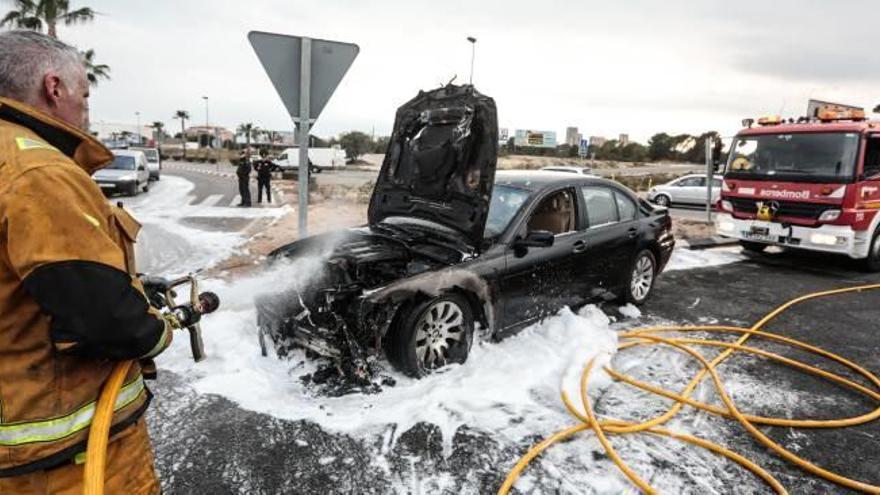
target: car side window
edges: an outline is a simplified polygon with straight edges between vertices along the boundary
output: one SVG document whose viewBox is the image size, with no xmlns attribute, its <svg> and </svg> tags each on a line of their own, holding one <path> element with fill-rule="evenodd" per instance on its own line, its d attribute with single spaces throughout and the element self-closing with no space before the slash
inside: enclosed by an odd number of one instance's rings
<svg viewBox="0 0 880 495">
<path fill-rule="evenodd" d="M 599 187 L 588 186 L 580 188 L 584 201 L 589 228 L 591 228 L 618 222 L 618 216 L 617 205 L 613 193 L 610 189 Z"/>
<path fill-rule="evenodd" d="M 713 179 L 712 185 L 713 189 L 720 189 L 722 186 L 722 180 L 720 179 Z"/>
<path fill-rule="evenodd" d="M 614 191 L 614 195 L 617 205 L 619 216 L 619 220 L 622 222 L 635 220 L 637 211 L 637 207 L 633 201 L 622 193 L 618 191 Z"/>
<path fill-rule="evenodd" d="M 691 187 L 696 185 L 696 178 L 686 178 L 678 181 L 673 184 L 673 186 L 678 187 Z"/>
<path fill-rule="evenodd" d="M 547 231 L 557 235 L 573 231 L 576 229 L 576 218 L 575 205 L 572 191 L 566 189 L 561 191 L 556 192 L 544 198 L 533 212 L 527 224 L 528 231 Z"/>
<path fill-rule="evenodd" d="M 287 160 L 287 156 L 285 152 L 278 157 L 279 162 L 280 161 L 285 161 Z"/>
</svg>

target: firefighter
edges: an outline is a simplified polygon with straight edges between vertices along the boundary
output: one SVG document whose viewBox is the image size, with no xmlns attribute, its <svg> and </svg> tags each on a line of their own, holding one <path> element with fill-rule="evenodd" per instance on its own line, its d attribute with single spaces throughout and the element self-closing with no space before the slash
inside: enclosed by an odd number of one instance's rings
<svg viewBox="0 0 880 495">
<path fill-rule="evenodd" d="M 236 172 L 238 179 L 238 183 L 239 193 L 241 200 L 237 206 L 242 207 L 251 207 L 251 196 L 249 182 L 252 168 L 250 162 L 249 150 L 244 150 L 240 155 Z"/>
<path fill-rule="evenodd" d="M 261 160 L 254 165 L 257 172 L 257 181 L 258 189 L 257 202 L 262 203 L 263 190 L 265 192 L 267 203 L 271 203 L 271 174 L 275 167 L 275 165 L 268 159 L 266 150 L 261 150 Z"/>
<path fill-rule="evenodd" d="M 171 331 L 180 324 L 164 317 L 149 305 L 135 267 L 133 244 L 141 226 L 121 208 L 110 206 L 90 174 L 111 162 L 113 155 L 87 132 L 89 82 L 78 50 L 32 30 L 0 32 L 0 364 L 0 494 L 81 493 L 86 440 L 99 393 L 116 360 L 149 359 L 163 351 L 171 341 Z M 106 493 L 155 494 L 160 492 L 144 415 L 151 399 L 139 365 L 134 365 L 116 401 L 108 455 Z"/>
</svg>

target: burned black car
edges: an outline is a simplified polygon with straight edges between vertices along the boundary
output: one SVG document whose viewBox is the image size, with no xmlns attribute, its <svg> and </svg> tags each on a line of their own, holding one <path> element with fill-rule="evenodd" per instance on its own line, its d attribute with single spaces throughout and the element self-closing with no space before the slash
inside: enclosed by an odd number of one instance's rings
<svg viewBox="0 0 880 495">
<path fill-rule="evenodd" d="M 395 367 L 410 376 L 420 376 L 447 363 L 466 361 L 477 326 L 493 338 L 502 338 L 566 306 L 579 306 L 592 300 L 613 299 L 640 304 L 648 298 L 655 279 L 668 260 L 674 244 L 668 212 L 654 208 L 614 181 L 565 173 L 513 171 L 495 173 L 498 140 L 495 103 L 469 86 L 448 86 L 421 94 L 398 109 L 393 135 L 370 202 L 367 226 L 306 238 L 280 248 L 270 255 L 275 260 L 321 257 L 320 273 L 292 290 L 257 299 L 260 334 L 271 339 L 280 351 L 296 346 L 335 360 L 340 367 L 361 375 L 365 369 L 357 365 L 384 354 Z"/>
</svg>

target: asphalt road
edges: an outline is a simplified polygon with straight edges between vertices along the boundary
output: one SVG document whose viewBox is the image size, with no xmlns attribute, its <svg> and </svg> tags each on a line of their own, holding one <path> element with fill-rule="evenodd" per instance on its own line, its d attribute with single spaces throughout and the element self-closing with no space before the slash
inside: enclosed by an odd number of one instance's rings
<svg viewBox="0 0 880 495">
<path fill-rule="evenodd" d="M 539 438 L 496 438 L 467 426 L 460 427 L 453 440 L 451 453 L 444 457 L 439 430 L 424 422 L 403 433 L 398 442 L 389 449 L 383 432 L 368 440 L 332 433 L 309 421 L 286 421 L 242 409 L 222 397 L 197 394 L 172 373 L 164 372 L 152 387 L 157 395 L 148 417 L 157 453 L 157 463 L 166 493 L 386 493 L 394 491 L 413 493 L 494 493 L 515 460 Z M 865 283 L 880 283 L 880 275 L 861 273 L 851 262 L 822 255 L 777 253 L 753 256 L 735 264 L 666 273 L 658 281 L 653 298 L 645 305 L 641 324 L 669 321 L 697 324 L 712 322 L 748 325 L 788 299 L 809 292 Z M 853 360 L 875 373 L 880 372 L 880 342 L 877 323 L 880 319 L 880 291 L 824 299 L 800 305 L 769 325 L 770 330 L 818 345 Z M 740 404 L 746 412 L 794 417 L 829 418 L 866 413 L 877 406 L 825 381 L 808 379 L 786 368 L 768 365 L 758 360 L 735 357 L 719 371 L 752 378 L 754 385 L 748 391 L 767 400 L 756 406 Z M 793 430 L 786 428 L 762 428 L 768 435 L 821 466 L 864 481 L 880 485 L 880 423 L 874 422 L 863 426 L 830 430 Z M 850 493 L 795 469 L 755 443 L 740 427 L 702 416 L 696 419 L 701 434 L 729 446 L 770 470 L 793 494 Z M 674 461 L 677 450 L 663 443 L 652 453 L 638 452 L 656 470 L 682 479 L 678 493 L 764 493 L 765 487 L 755 482 L 752 476 L 720 459 L 709 475 L 717 481 L 708 484 L 685 464 Z M 544 462 L 529 468 L 532 493 L 573 493 L 571 486 L 560 481 L 574 475 Z M 614 416 L 614 401 L 599 400 L 598 413 Z M 600 493 L 589 484 L 589 473 L 582 473 L 586 480 L 573 492 Z M 605 452 L 584 450 L 583 456 L 601 459 Z M 440 485 L 425 484 L 425 479 L 444 480 Z M 798 353 L 798 359 L 815 360 Z"/>
</svg>

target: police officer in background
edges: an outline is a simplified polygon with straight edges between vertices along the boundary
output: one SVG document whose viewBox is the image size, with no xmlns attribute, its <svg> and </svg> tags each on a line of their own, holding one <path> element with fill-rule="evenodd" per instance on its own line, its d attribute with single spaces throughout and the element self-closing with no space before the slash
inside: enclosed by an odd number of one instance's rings
<svg viewBox="0 0 880 495">
<path fill-rule="evenodd" d="M 250 163 L 250 149 L 241 152 L 236 172 L 238 180 L 239 193 L 241 200 L 239 207 L 250 207 L 252 204 L 249 183 L 252 167 Z"/>
<path fill-rule="evenodd" d="M 124 210 L 110 205 L 90 174 L 112 162 L 112 153 L 87 132 L 89 84 L 81 55 L 75 48 L 32 30 L 0 32 L 0 364 L 0 494 L 33 495 L 83 492 L 83 455 L 98 396 L 116 362 L 152 358 L 168 347 L 175 324 L 149 305 L 136 270 L 133 243 L 141 226 Z M 115 403 L 106 468 L 106 493 L 153 495 L 160 491 L 144 414 L 152 398 L 137 363 L 131 369 Z"/>
<path fill-rule="evenodd" d="M 262 203 L 263 190 L 265 190 L 267 203 L 272 203 L 271 194 L 271 175 L 275 168 L 275 164 L 268 159 L 266 150 L 261 150 L 261 159 L 253 165 L 257 173 L 257 181 L 258 189 L 257 202 Z"/>
</svg>

